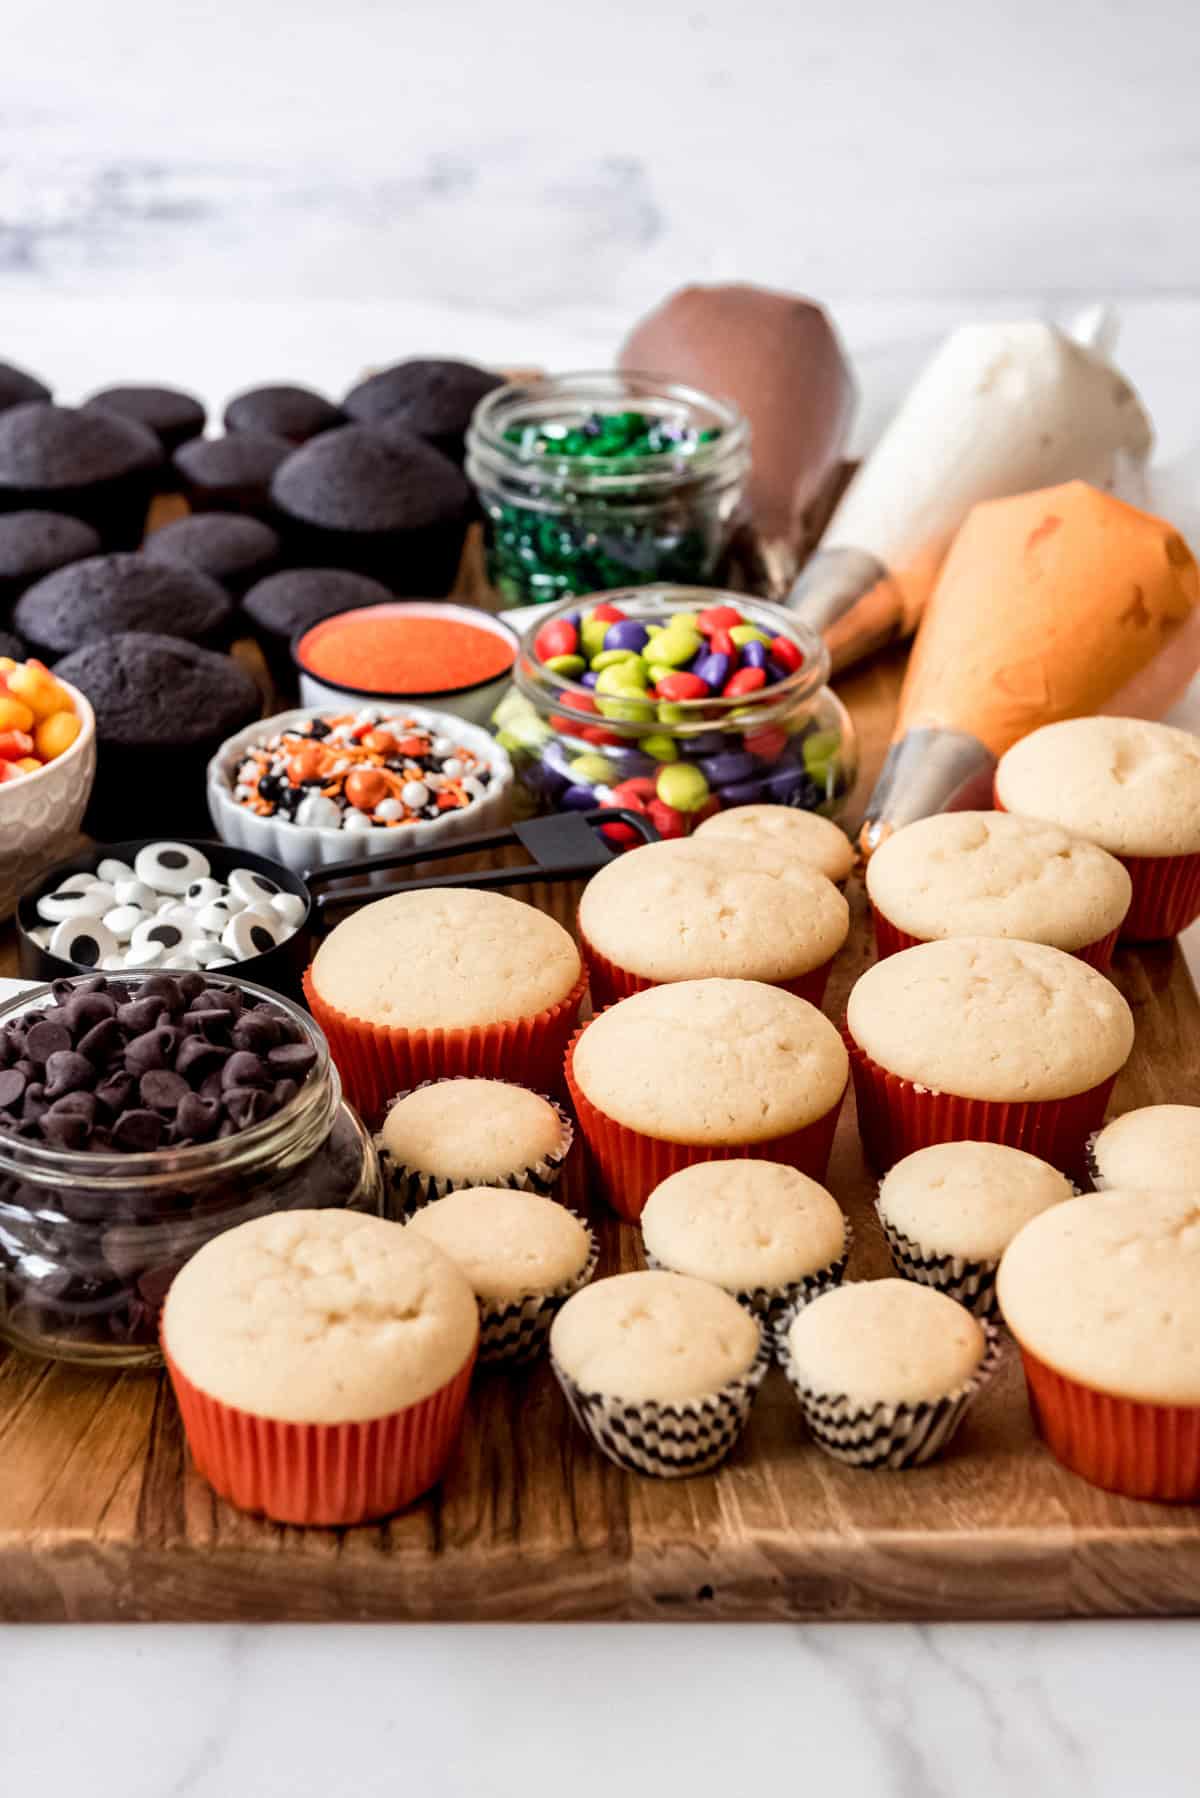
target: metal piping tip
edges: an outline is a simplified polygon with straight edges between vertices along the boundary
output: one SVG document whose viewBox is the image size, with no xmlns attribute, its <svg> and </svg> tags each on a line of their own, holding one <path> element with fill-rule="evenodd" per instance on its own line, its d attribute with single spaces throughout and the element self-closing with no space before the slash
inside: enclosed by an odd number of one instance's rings
<svg viewBox="0 0 1200 1798">
<path fill-rule="evenodd" d="M 865 859 L 884 841 L 910 822 L 945 811 L 990 808 L 997 757 L 977 738 L 964 732 L 941 727 L 912 728 L 892 744 L 870 798 L 858 842 Z"/>
<path fill-rule="evenodd" d="M 903 634 L 907 626 L 901 593 L 885 566 L 872 554 L 851 548 L 819 549 L 806 564 L 783 603 L 827 640 L 834 672 L 866 657 Z"/>
</svg>

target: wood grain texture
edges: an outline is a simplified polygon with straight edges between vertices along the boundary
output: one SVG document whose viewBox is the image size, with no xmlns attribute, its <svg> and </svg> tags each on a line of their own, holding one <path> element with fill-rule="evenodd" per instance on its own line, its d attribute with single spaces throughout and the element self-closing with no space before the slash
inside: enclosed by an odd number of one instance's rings
<svg viewBox="0 0 1200 1798">
<path fill-rule="evenodd" d="M 1120 1500 L 1091 1489 L 1052 1461 L 1034 1437 L 1017 1357 L 1010 1347 L 1002 1370 L 940 1462 L 901 1474 L 857 1472 L 834 1463 L 805 1440 L 788 1386 L 778 1371 L 768 1376 L 739 1449 L 718 1473 L 678 1484 L 635 1479 L 606 1463 L 572 1423 L 545 1362 L 520 1376 L 481 1375 L 473 1391 L 461 1450 L 440 1492 L 380 1527 L 302 1532 L 241 1515 L 219 1501 L 189 1466 L 176 1410 L 162 1377 L 128 1374 L 115 1378 L 37 1363 L 0 1348 L 0 1618 L 45 1620 L 628 1619 L 1001 1618 L 1181 1614 L 1200 1611 L 1200 1511 Z M 1114 1110 L 1192 1096 L 1200 1049 L 1200 1004 L 1174 947 L 1120 954 L 1115 978 L 1136 1012 L 1138 1045 L 1115 1091 Z M 888 1271 L 849 1102 L 839 1128 L 829 1182 L 856 1226 L 852 1278 Z M 866 782 L 885 749 L 898 681 L 899 661 L 886 657 L 840 683 L 859 726 Z M 835 966 L 826 1008 L 835 1019 L 871 954 L 861 882 L 852 881 L 852 936 Z M 602 1273 L 638 1265 L 637 1233 L 597 1210 L 573 1165 L 566 1197 L 592 1214 L 602 1240 Z M 575 896 L 568 888 L 518 890 L 569 923 Z M 14 971 L 10 939 L 3 942 L 0 971 Z"/>
</svg>

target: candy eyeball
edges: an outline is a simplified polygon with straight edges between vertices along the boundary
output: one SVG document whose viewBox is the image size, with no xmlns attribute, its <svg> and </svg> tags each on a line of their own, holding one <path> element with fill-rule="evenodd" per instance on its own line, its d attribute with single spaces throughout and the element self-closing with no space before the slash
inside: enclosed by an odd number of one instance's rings
<svg viewBox="0 0 1200 1798">
<path fill-rule="evenodd" d="M 81 966 L 95 968 L 106 958 L 115 954 L 118 946 L 117 939 L 100 918 L 92 916 L 82 918 L 68 917 L 59 922 L 50 939 L 49 950 L 51 954 Z"/>
<path fill-rule="evenodd" d="M 183 904 L 195 909 L 199 909 L 211 901 L 220 898 L 226 890 L 220 882 L 210 877 L 205 877 L 192 882 L 186 889 L 183 895 Z"/>
<path fill-rule="evenodd" d="M 289 928 L 279 916 L 270 910 L 257 911 L 247 910 L 234 915 L 222 935 L 221 942 L 239 962 L 266 953 L 292 933 Z"/>
<path fill-rule="evenodd" d="M 210 864 L 201 851 L 183 843 L 167 841 L 148 845 L 138 852 L 135 862 L 135 876 L 161 893 L 183 894 L 192 883 L 208 877 L 210 873 Z"/>
<path fill-rule="evenodd" d="M 252 906 L 264 901 L 268 902 L 281 890 L 278 884 L 262 874 L 247 868 L 236 868 L 230 873 L 228 885 L 230 894 L 245 906 Z"/>
</svg>

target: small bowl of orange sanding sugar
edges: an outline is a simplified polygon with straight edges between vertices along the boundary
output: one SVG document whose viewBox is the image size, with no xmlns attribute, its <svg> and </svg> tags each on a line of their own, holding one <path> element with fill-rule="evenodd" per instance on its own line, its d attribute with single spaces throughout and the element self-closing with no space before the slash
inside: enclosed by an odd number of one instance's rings
<svg viewBox="0 0 1200 1798">
<path fill-rule="evenodd" d="M 519 647 L 517 636 L 501 618 L 456 604 L 412 601 L 369 606 L 335 614 L 298 633 L 292 645 L 302 703 L 310 706 L 359 702 L 432 704 L 476 723 L 486 724 L 507 686 Z"/>
<path fill-rule="evenodd" d="M 513 771 L 508 756 L 488 732 L 452 714 L 404 704 L 377 703 L 337 709 L 322 706 L 299 708 L 258 722 L 227 739 L 208 766 L 208 804 L 221 840 L 276 859 L 299 874 L 329 864 L 402 850 L 429 848 L 507 823 L 511 813 Z"/>
</svg>

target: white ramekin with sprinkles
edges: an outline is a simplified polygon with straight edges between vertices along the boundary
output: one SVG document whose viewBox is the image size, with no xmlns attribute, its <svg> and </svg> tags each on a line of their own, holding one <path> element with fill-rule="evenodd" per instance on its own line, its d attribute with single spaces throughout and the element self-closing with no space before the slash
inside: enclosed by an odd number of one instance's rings
<svg viewBox="0 0 1200 1798">
<path fill-rule="evenodd" d="M 407 849 L 430 848 L 507 823 L 511 814 L 513 773 L 508 755 L 488 732 L 453 715 L 420 707 L 377 704 L 339 713 L 328 707 L 298 708 L 260 721 L 226 740 L 208 766 L 208 805 L 221 840 L 276 858 L 295 871 Z"/>
</svg>

